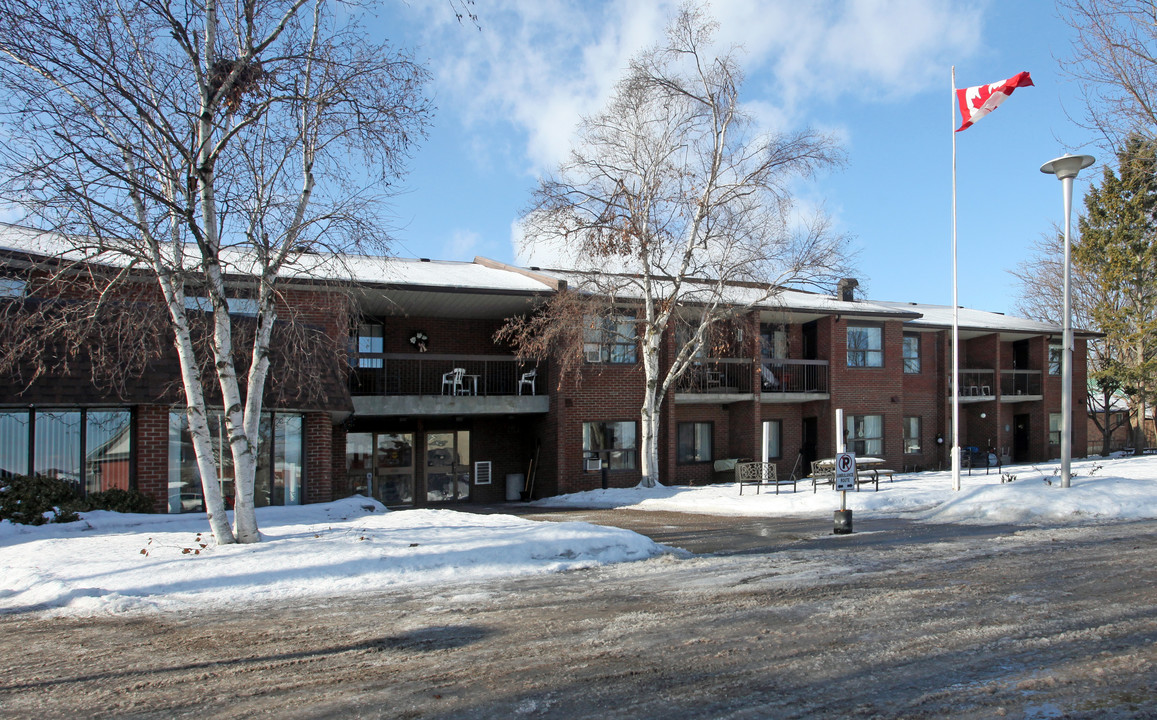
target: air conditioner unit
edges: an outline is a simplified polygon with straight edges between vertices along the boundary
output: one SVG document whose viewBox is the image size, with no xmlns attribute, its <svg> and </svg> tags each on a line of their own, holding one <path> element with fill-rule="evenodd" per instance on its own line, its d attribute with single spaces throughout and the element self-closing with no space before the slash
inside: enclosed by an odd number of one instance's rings
<svg viewBox="0 0 1157 720">
<path fill-rule="evenodd" d="M 601 347 L 596 347 L 594 348 L 588 348 L 584 351 L 586 363 L 602 363 L 602 351 Z"/>
<path fill-rule="evenodd" d="M 585 459 L 585 470 L 588 472 L 600 471 L 602 468 L 602 460 L 597 457 Z"/>
</svg>

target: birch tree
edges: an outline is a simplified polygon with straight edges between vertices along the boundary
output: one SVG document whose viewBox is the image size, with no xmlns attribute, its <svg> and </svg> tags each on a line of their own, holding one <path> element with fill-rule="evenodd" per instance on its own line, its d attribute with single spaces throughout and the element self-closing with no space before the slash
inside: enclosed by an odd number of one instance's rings
<svg viewBox="0 0 1157 720">
<path fill-rule="evenodd" d="M 793 216 L 792 183 L 843 161 L 841 151 L 831 138 L 815 132 L 763 133 L 739 103 L 742 74 L 734 48 L 713 54 L 711 43 L 717 25 L 700 8 L 685 4 L 670 23 L 664 41 L 633 59 L 605 109 L 583 120 L 569 158 L 554 175 L 541 180 L 526 220 L 526 243 L 569 248 L 586 261 L 572 286 L 531 318 L 515 321 L 502 333 L 529 355 L 553 355 L 563 370 L 580 366 L 584 334 L 592 330 L 624 334 L 617 344 L 636 341 L 629 329 L 637 330 L 645 383 L 640 409 L 641 475 L 645 487 L 659 483 L 659 422 L 661 405 L 720 323 L 772 300 L 784 285 L 829 282 L 837 273 L 843 243 L 819 213 L 799 224 Z M 688 325 L 669 362 L 661 363 L 661 343 L 677 321 Z"/>
<path fill-rule="evenodd" d="M 429 107 L 422 93 L 425 71 L 407 57 L 370 38 L 356 20 L 356 5 L 324 0 L 262 0 L 172 2 L 168 0 L 9 0 L 0 5 L 0 85 L 4 90 L 3 201 L 25 207 L 32 221 L 64 238 L 69 250 L 60 258 L 77 267 L 94 261 L 120 270 L 94 274 L 96 306 L 117 296 L 115 286 L 143 274 L 152 279 L 165 308 L 181 372 L 188 422 L 212 532 L 218 543 L 258 541 L 253 495 L 258 434 L 272 338 L 283 304 L 277 301 L 284 275 L 315 272 L 322 251 L 382 246 L 375 210 L 415 140 L 421 136 Z M 209 431 L 209 410 L 201 370 L 207 367 L 218 388 L 235 476 L 234 525 L 228 523 Z M 243 353 L 234 345 L 239 336 L 229 305 L 237 295 L 251 301 L 256 315 Z M 196 315 L 209 318 L 203 343 L 194 331 Z"/>
</svg>

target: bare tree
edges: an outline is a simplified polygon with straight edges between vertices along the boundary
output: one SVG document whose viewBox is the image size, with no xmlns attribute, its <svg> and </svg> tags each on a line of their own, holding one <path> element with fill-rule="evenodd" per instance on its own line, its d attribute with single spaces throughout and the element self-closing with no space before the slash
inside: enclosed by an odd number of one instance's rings
<svg viewBox="0 0 1157 720">
<path fill-rule="evenodd" d="M 1029 257 L 1009 272 L 1020 281 L 1021 295 L 1017 302 L 1017 310 L 1022 316 L 1058 325 L 1062 324 L 1063 247 L 1064 237 L 1059 228 L 1054 227 L 1052 232 L 1044 234 L 1036 242 Z M 1110 453 L 1112 434 L 1120 428 L 1129 426 L 1128 414 L 1117 414 L 1120 409 L 1115 401 L 1121 395 L 1120 366 L 1124 360 L 1121 348 L 1112 338 L 1096 337 L 1088 339 L 1089 376 L 1098 389 L 1094 393 L 1092 388 L 1086 389 L 1086 409 L 1101 434 L 1103 455 Z M 1071 303 L 1074 327 L 1094 330 L 1098 327 L 1090 310 L 1095 306 L 1121 302 L 1120 293 L 1101 293 L 1105 286 L 1095 279 L 1096 268 L 1077 257 L 1071 267 Z"/>
<path fill-rule="evenodd" d="M 1109 150 L 1122 147 L 1127 136 L 1133 134 L 1157 141 L 1157 6 L 1149 0 L 1057 0 L 1063 20 L 1073 29 L 1072 54 L 1061 66 L 1079 85 L 1083 93 L 1086 127 L 1101 133 Z"/>
<path fill-rule="evenodd" d="M 296 0 L 172 3 L 165 0 L 78 0 L 47 2 L 11 0 L 0 5 L 0 85 L 4 90 L 3 200 L 24 206 L 37 223 L 65 242 L 55 253 L 73 277 L 91 262 L 117 269 L 94 277 L 94 311 L 122 295 L 116 288 L 142 273 L 152 278 L 165 310 L 179 362 L 189 425 L 212 531 L 218 543 L 258 541 L 253 495 L 260 416 L 284 277 L 315 274 L 324 251 L 383 245 L 373 210 L 423 129 L 429 106 L 422 93 L 425 71 L 408 58 L 369 38 L 354 18 L 354 3 Z M 209 368 L 221 398 L 236 482 L 234 527 L 228 526 L 211 442 L 202 368 Z M 242 334 L 229 310 L 237 296 L 252 302 L 256 314 Z M 197 316 L 208 319 L 203 337 L 196 331 Z M 237 363 L 240 338 L 245 338 L 244 363 Z"/>
<path fill-rule="evenodd" d="M 806 223 L 794 223 L 791 183 L 843 161 L 840 149 L 831 138 L 810 131 L 761 135 L 738 101 L 742 76 L 734 48 L 715 56 L 709 48 L 716 26 L 700 8 L 685 4 L 669 26 L 665 41 L 634 58 L 604 111 L 583 120 L 576 145 L 556 175 L 542 179 L 526 221 L 526 243 L 569 248 L 585 261 L 571 286 L 536 315 L 509 325 L 503 334 L 529 355 L 554 355 L 564 369 L 576 369 L 593 335 L 626 353 L 639 339 L 646 384 L 641 402 L 641 475 L 645 487 L 659 482 L 659 413 L 663 400 L 706 343 L 714 326 L 776 296 L 784 285 L 831 281 L 844 243 L 818 214 Z M 665 368 L 660 361 L 661 341 L 677 321 L 688 325 Z"/>
</svg>

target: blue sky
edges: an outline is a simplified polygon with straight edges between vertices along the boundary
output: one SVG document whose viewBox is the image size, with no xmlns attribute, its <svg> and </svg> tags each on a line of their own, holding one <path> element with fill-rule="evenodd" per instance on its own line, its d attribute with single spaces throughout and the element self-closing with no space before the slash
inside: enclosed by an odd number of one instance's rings
<svg viewBox="0 0 1157 720">
<path fill-rule="evenodd" d="M 846 167 L 796 188 L 802 207 L 822 206 L 840 231 L 852 237 L 858 277 L 872 299 L 945 304 L 951 303 L 951 122 L 950 66 L 956 65 L 958 87 L 986 84 L 1029 70 L 1037 87 L 1020 89 L 994 113 L 958 135 L 959 291 L 962 305 L 1012 314 L 1023 289 L 1008 271 L 1027 256 L 1036 238 L 1063 220 L 1060 182 L 1039 172 L 1040 164 L 1068 151 L 1102 156 L 1093 136 L 1074 122 L 1083 116 L 1079 88 L 1061 74 L 1059 64 L 1069 53 L 1070 32 L 1051 2 L 981 2 L 716 0 L 709 8 L 720 24 L 718 43 L 741 45 L 747 78 L 741 94 L 763 126 L 774 129 L 819 128 L 840 136 L 850 159 Z M 538 177 L 565 156 L 578 117 L 600 110 L 631 55 L 658 40 L 675 3 L 646 0 L 600 3 L 557 0 L 477 0 L 480 29 L 457 23 L 445 1 L 415 0 L 384 5 L 377 23 L 392 43 L 409 47 L 434 73 L 430 91 L 438 107 L 429 138 L 414 154 L 402 194 L 393 200 L 395 252 L 402 256 L 469 261 L 475 254 L 522 264 L 550 264 L 550 258 L 520 253 L 514 229 Z M 1099 179 L 1099 164 L 1077 181 L 1076 212 L 1089 179 Z"/>
</svg>

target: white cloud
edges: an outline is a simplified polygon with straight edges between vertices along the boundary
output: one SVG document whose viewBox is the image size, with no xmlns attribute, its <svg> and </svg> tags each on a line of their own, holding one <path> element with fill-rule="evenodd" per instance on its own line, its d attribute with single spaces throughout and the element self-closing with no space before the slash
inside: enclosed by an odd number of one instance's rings
<svg viewBox="0 0 1157 720">
<path fill-rule="evenodd" d="M 451 239 L 443 246 L 443 258 L 458 260 L 471 260 L 474 256 L 481 239 L 477 232 L 457 228 L 452 234 Z"/>
<path fill-rule="evenodd" d="M 523 137 L 519 162 L 533 175 L 548 171 L 564 159 L 580 116 L 600 110 L 632 55 L 661 39 L 663 28 L 678 4 L 665 0 L 637 0 L 628 3 L 555 0 L 496 0 L 477 6 L 482 30 L 460 26 L 438 2 L 410 9 L 423 14 L 443 112 L 458 113 L 468 133 L 493 124 L 511 124 Z M 788 129 L 806 124 L 815 104 L 854 100 L 861 103 L 884 102 L 925 89 L 943 80 L 948 64 L 973 54 L 980 45 L 983 9 L 975 3 L 910 0 L 716 0 L 709 9 L 719 22 L 718 46 L 742 45 L 748 81 L 744 92 L 765 127 Z"/>
</svg>

